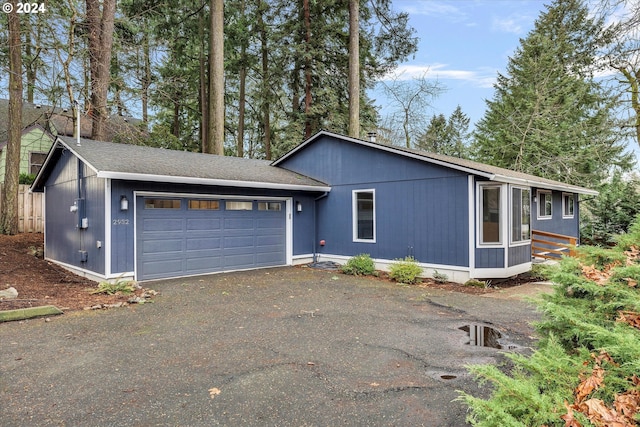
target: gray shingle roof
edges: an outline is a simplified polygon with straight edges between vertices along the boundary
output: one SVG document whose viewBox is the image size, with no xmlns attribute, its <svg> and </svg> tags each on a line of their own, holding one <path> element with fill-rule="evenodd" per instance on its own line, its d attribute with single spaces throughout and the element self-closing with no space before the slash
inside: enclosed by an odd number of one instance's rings
<svg viewBox="0 0 640 427">
<path fill-rule="evenodd" d="M 241 187 L 294 189 L 316 191 L 329 191 L 329 187 L 324 183 L 284 169 L 272 166 L 270 161 L 223 156 L 117 143 L 103 142 L 81 139 L 78 147 L 76 139 L 68 137 L 59 137 L 58 142 L 88 164 L 100 177 L 131 180 L 219 185 L 225 185 Z M 45 184 L 40 173 L 33 186 L 36 190 Z M 43 170 L 49 166 L 45 163 Z"/>
<path fill-rule="evenodd" d="M 324 136 L 336 138 L 348 142 L 371 147 L 398 154 L 456 169 L 463 170 L 469 173 L 483 176 L 491 180 L 514 183 L 518 184 L 590 195 L 598 195 L 597 191 L 586 188 L 507 169 L 464 159 L 412 149 L 353 138 L 326 131 L 320 131 L 307 140 L 278 159 L 272 164 L 277 165 L 300 150 Z"/>
</svg>

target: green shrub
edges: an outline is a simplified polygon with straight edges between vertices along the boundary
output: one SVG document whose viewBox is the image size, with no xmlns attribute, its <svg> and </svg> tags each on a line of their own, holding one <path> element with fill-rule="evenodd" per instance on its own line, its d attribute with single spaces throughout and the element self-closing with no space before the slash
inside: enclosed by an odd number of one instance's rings
<svg viewBox="0 0 640 427">
<path fill-rule="evenodd" d="M 103 293 L 109 295 L 113 295 L 119 293 L 126 295 L 132 294 L 135 290 L 135 286 L 133 281 L 118 280 L 117 282 L 113 283 L 107 282 L 103 282 L 99 283 L 98 288 L 90 292 L 93 294 L 99 294 Z"/>
<path fill-rule="evenodd" d="M 492 395 L 487 399 L 460 392 L 460 397 L 470 408 L 467 420 L 474 426 L 536 426 L 563 427 L 569 424 L 564 420 L 575 416 L 576 423 L 570 424 L 584 426 L 603 425 L 588 417 L 586 401 L 593 399 L 605 413 L 613 414 L 618 397 L 638 393 L 637 374 L 640 370 L 640 344 L 638 322 L 640 318 L 640 295 L 637 282 L 640 277 L 640 266 L 637 246 L 640 241 L 640 216 L 629 233 L 619 240 L 621 245 L 613 248 L 579 247 L 579 258 L 563 258 L 559 264 L 550 270 L 550 280 L 555 284 L 553 293 L 543 295 L 538 303 L 543 318 L 535 326 L 540 338 L 535 351 L 529 356 L 513 353 L 507 355 L 510 368 L 482 365 L 467 367 L 482 383 L 488 383 Z M 610 425 L 635 425 L 635 408 L 626 414 L 624 408 Z M 569 405 L 572 413 L 568 414 Z"/>
<path fill-rule="evenodd" d="M 35 178 L 35 174 L 32 174 L 20 173 L 19 178 L 19 184 L 30 185 L 34 182 Z"/>
<path fill-rule="evenodd" d="M 373 275 L 375 272 L 375 266 L 373 261 L 369 254 L 359 254 L 349 259 L 345 265 L 343 265 L 341 269 L 343 273 L 351 275 Z"/>
<path fill-rule="evenodd" d="M 550 275 L 549 269 L 549 265 L 543 264 L 534 264 L 529 272 L 529 276 L 535 280 L 543 281 L 544 280 L 548 280 Z"/>
<path fill-rule="evenodd" d="M 436 270 L 434 270 L 434 272 L 432 275 L 433 279 L 438 283 L 446 283 L 449 279 L 447 275 L 443 273 L 440 273 Z"/>
<path fill-rule="evenodd" d="M 390 277 L 397 282 L 407 284 L 414 284 L 419 280 L 419 276 L 423 273 L 423 269 L 418 264 L 416 260 L 412 257 L 409 256 L 404 258 L 404 260 L 400 259 L 396 260 L 390 267 Z"/>
<path fill-rule="evenodd" d="M 487 283 L 486 282 L 475 279 L 470 279 L 464 283 L 464 286 L 473 287 L 485 288 L 487 285 Z"/>
</svg>

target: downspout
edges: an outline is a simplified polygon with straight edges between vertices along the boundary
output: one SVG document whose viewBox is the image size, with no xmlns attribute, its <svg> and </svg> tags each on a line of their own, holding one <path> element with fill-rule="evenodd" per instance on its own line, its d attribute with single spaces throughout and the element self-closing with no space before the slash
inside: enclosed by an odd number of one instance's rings
<svg viewBox="0 0 640 427">
<path fill-rule="evenodd" d="M 313 227 L 314 231 L 313 238 L 313 263 L 315 264 L 317 261 L 317 243 L 318 239 L 317 218 L 317 213 L 316 215 L 317 207 L 317 202 L 322 199 L 328 196 L 328 192 L 324 192 L 323 194 L 318 197 L 314 199 L 313 218 Z"/>
</svg>

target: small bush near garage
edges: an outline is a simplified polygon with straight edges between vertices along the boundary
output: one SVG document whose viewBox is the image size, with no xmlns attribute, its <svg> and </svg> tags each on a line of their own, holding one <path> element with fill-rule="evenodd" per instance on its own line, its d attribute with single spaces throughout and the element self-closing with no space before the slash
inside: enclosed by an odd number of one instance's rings
<svg viewBox="0 0 640 427">
<path fill-rule="evenodd" d="M 351 275 L 373 275 L 375 272 L 375 266 L 373 261 L 369 254 L 359 254 L 349 259 L 345 265 L 343 265 L 341 269 L 343 273 Z"/>
<path fill-rule="evenodd" d="M 390 277 L 397 282 L 405 284 L 414 284 L 419 281 L 419 276 L 423 273 L 423 269 L 418 264 L 416 260 L 412 257 L 407 257 L 402 260 L 396 260 L 390 267 Z"/>
<path fill-rule="evenodd" d="M 614 426 L 627 427 L 636 426 L 640 414 L 640 284 L 640 216 L 631 231 L 616 248 L 578 247 L 576 258 L 563 258 L 559 265 L 549 270 L 549 278 L 555 284 L 553 293 L 542 297 L 539 306 L 544 318 L 535 325 L 541 341 L 530 357 L 517 353 L 507 353 L 509 368 L 490 365 L 475 365 L 468 368 L 480 381 L 491 386 L 491 396 L 487 399 L 462 393 L 460 399 L 470 407 L 468 421 L 474 426 L 537 426 L 560 427 Z"/>
</svg>

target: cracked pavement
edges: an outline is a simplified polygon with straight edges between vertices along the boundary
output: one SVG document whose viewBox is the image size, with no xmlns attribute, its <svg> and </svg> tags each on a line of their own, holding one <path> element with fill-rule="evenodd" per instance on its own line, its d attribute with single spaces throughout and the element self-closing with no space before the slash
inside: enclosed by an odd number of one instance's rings
<svg viewBox="0 0 640 427">
<path fill-rule="evenodd" d="M 539 317 L 529 303 L 416 287 L 404 287 L 374 279 L 348 276 L 333 272 L 289 267 L 144 283 L 161 293 L 154 303 L 96 312 L 77 312 L 54 318 L 0 324 L 0 400 L 2 404 L 1 426 L 266 426 L 327 426 L 332 425 L 403 426 L 465 426 L 466 407 L 456 400 L 458 390 L 487 395 L 464 369 L 467 364 L 503 362 L 501 350 L 465 345 L 469 338 L 459 327 L 478 323 L 496 328 L 523 352 L 533 343 L 531 322 Z"/>
</svg>

